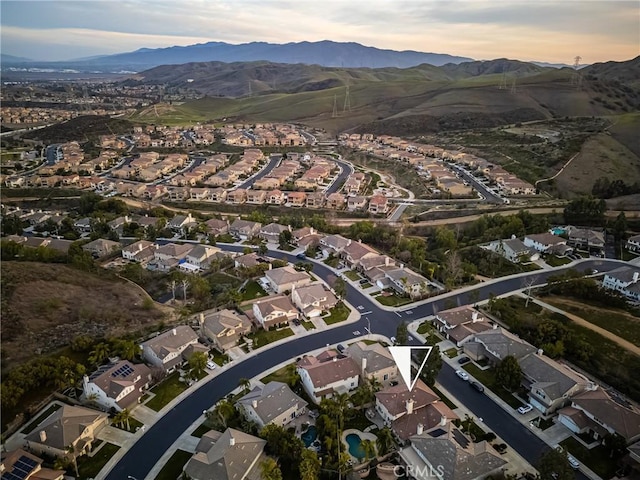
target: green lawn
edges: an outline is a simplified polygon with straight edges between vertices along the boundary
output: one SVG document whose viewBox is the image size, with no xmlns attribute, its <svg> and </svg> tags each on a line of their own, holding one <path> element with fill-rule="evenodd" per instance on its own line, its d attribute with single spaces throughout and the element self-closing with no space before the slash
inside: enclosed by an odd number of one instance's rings
<svg viewBox="0 0 640 480">
<path fill-rule="evenodd" d="M 547 264 L 553 267 L 561 266 L 570 263 L 572 260 L 568 258 L 564 257 L 558 257 L 554 255 L 552 255 L 545 257 L 544 260 Z"/>
<path fill-rule="evenodd" d="M 542 430 L 545 430 L 549 428 L 554 425 L 554 423 L 552 419 L 545 419 L 541 417 L 537 417 L 536 419 L 532 420 L 532 423 Z"/>
<path fill-rule="evenodd" d="M 353 281 L 358 281 L 362 279 L 362 278 L 358 272 L 351 270 L 348 271 L 344 273 L 346 277 Z"/>
<path fill-rule="evenodd" d="M 362 289 L 366 289 L 371 287 L 373 286 L 370 282 L 366 282 L 362 284 L 360 284 L 360 288 Z"/>
<path fill-rule="evenodd" d="M 253 300 L 253 299 L 263 297 L 267 295 L 263 288 L 255 281 L 251 279 L 245 286 L 242 292 L 242 301 Z"/>
<path fill-rule="evenodd" d="M 138 430 L 137 429 L 143 426 L 143 423 L 142 423 L 133 417 L 129 419 L 129 429 L 127 429 L 127 425 L 125 421 L 121 426 L 119 423 L 111 423 L 112 426 L 119 429 L 133 433 L 134 433 Z"/>
<path fill-rule="evenodd" d="M 570 437 L 560 443 L 567 451 L 579 461 L 584 464 L 602 478 L 606 480 L 614 476 L 616 471 L 616 463 L 610 458 L 609 454 L 603 446 L 599 445 L 591 449 L 584 447 L 579 441 L 572 437 Z"/>
<path fill-rule="evenodd" d="M 382 305 L 394 307 L 401 306 L 406 304 L 411 303 L 411 299 L 405 297 L 401 297 L 395 294 L 386 296 L 382 295 L 374 297 Z"/>
<path fill-rule="evenodd" d="M 428 333 L 431 333 L 434 329 L 433 323 L 430 321 L 425 321 L 420 324 L 420 325 L 417 330 L 417 333 L 424 335 Z"/>
<path fill-rule="evenodd" d="M 344 321 L 347 319 L 350 313 L 350 310 L 343 302 L 339 302 L 331 311 L 330 315 L 322 318 L 328 326 L 330 325 Z"/>
<path fill-rule="evenodd" d="M 188 388 L 186 384 L 179 381 L 179 372 L 175 372 L 169 376 L 161 383 L 150 390 L 156 395 L 146 403 L 146 406 L 156 411 L 159 411 L 176 397 Z"/>
<path fill-rule="evenodd" d="M 222 272 L 216 272 L 204 276 L 210 283 L 214 283 L 218 285 L 226 285 L 230 286 L 234 288 L 239 286 L 241 284 L 241 280 L 236 277 L 227 274 Z"/>
<path fill-rule="evenodd" d="M 225 243 L 235 243 L 235 240 L 233 236 L 229 234 L 221 234 L 223 235 L 218 235 L 216 238 L 216 242 Z"/>
<path fill-rule="evenodd" d="M 227 354 L 220 353 L 219 351 L 214 348 L 215 349 L 211 349 L 209 353 L 215 363 L 220 366 L 224 365 L 225 363 L 229 361 L 229 358 Z"/>
<path fill-rule="evenodd" d="M 457 405 L 454 403 L 438 389 L 434 386 L 429 387 L 434 391 L 447 406 L 452 409 L 452 410 L 457 408 Z"/>
<path fill-rule="evenodd" d="M 212 429 L 207 425 L 207 420 L 197 427 L 190 435 L 199 438 L 201 438 L 204 434 L 205 433 Z"/>
<path fill-rule="evenodd" d="M 259 348 L 268 344 L 279 340 L 287 337 L 293 335 L 293 331 L 289 327 L 279 330 L 273 330 L 267 331 L 262 329 L 254 333 L 247 335 L 247 338 L 253 339 L 253 349 Z"/>
<path fill-rule="evenodd" d="M 287 371 L 288 365 L 285 365 L 279 369 L 268 375 L 260 379 L 261 382 L 265 384 L 274 381 L 286 383 L 288 382 L 289 378 Z M 293 361 L 290 365 L 295 363 Z"/>
<path fill-rule="evenodd" d="M 310 321 L 300 321 L 301 325 L 307 330 L 311 330 L 315 328 L 314 324 Z"/>
<path fill-rule="evenodd" d="M 61 405 L 57 404 L 54 404 L 47 409 L 24 428 L 22 429 L 22 433 L 27 434 L 31 433 L 39 424 L 57 410 L 61 408 Z"/>
<path fill-rule="evenodd" d="M 450 358 L 455 358 L 458 354 L 458 350 L 455 348 L 451 348 L 443 352 Z"/>
<path fill-rule="evenodd" d="M 165 464 L 155 478 L 155 480 L 175 480 L 181 475 L 184 466 L 193 454 L 178 448 Z"/>
<path fill-rule="evenodd" d="M 370 420 L 366 418 L 365 411 L 363 410 L 351 410 L 345 415 L 344 430 L 349 429 L 355 429 L 363 431 L 369 426 L 373 424 Z"/>
<path fill-rule="evenodd" d="M 105 465 L 117 452 L 121 447 L 110 443 L 105 443 L 93 457 L 83 456 L 78 458 L 77 462 L 78 466 L 79 476 L 80 480 L 85 480 L 95 478 Z M 69 470 L 73 472 L 73 467 Z"/>
<path fill-rule="evenodd" d="M 495 377 L 494 371 L 492 369 L 482 370 L 472 363 L 469 363 L 463 366 L 463 368 L 485 386 L 491 390 L 505 402 L 515 409 L 523 405 L 521 401 L 520 401 L 498 383 Z"/>
<path fill-rule="evenodd" d="M 331 267 L 336 268 L 340 262 L 340 261 L 339 257 L 330 257 L 323 261 L 323 263 Z"/>
</svg>

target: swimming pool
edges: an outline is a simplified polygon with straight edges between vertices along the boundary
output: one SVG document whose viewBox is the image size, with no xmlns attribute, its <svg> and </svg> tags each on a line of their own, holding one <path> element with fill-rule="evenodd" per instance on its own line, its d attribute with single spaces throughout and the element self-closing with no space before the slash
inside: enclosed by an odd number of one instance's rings
<svg viewBox="0 0 640 480">
<path fill-rule="evenodd" d="M 561 227 L 555 227 L 550 230 L 552 234 L 557 235 L 562 235 L 566 233 L 566 229 L 565 229 Z"/>
<path fill-rule="evenodd" d="M 302 432 L 301 438 L 303 441 L 305 445 L 305 447 L 309 447 L 314 441 L 317 437 L 317 431 L 316 427 L 312 425 L 303 433 Z"/>
<path fill-rule="evenodd" d="M 351 433 L 346 436 L 345 440 L 349 446 L 348 450 L 351 455 L 359 460 L 363 459 L 366 455 L 362 447 L 362 441 L 359 435 L 355 434 L 356 433 Z"/>
</svg>

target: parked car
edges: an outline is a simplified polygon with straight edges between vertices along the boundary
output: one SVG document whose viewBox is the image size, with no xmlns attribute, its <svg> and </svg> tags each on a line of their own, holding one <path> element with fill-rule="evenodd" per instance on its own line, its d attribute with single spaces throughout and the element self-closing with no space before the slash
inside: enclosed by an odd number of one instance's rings
<svg viewBox="0 0 640 480">
<path fill-rule="evenodd" d="M 472 381 L 468 384 L 476 390 L 481 393 L 484 392 L 484 387 L 480 383 L 473 381 Z"/>
<path fill-rule="evenodd" d="M 470 361 L 469 357 L 464 356 L 457 360 L 460 365 L 463 365 L 469 362 L 471 362 Z"/>
<path fill-rule="evenodd" d="M 580 464 L 573 456 L 569 455 L 568 454 L 567 459 L 571 467 L 576 470 L 579 469 L 580 465 Z"/>
<path fill-rule="evenodd" d="M 468 381 L 469 379 L 469 375 L 463 370 L 456 370 L 456 372 L 455 372 L 458 377 L 465 381 Z"/>
<path fill-rule="evenodd" d="M 525 414 L 533 410 L 533 407 L 529 404 L 525 404 L 527 405 L 522 406 L 517 409 L 518 413 L 523 414 Z"/>
<path fill-rule="evenodd" d="M 303 253 L 300 253 L 296 255 L 296 258 L 301 259 L 305 259 L 306 257 L 307 256 Z"/>
<path fill-rule="evenodd" d="M 215 369 L 216 368 L 216 364 L 212 361 L 210 359 L 207 363 L 207 368 L 211 370 Z"/>
<path fill-rule="evenodd" d="M 337 350 L 341 353 L 343 353 L 346 349 L 344 345 L 340 344 L 337 345 Z"/>
<path fill-rule="evenodd" d="M 390 337 L 390 340 L 393 345 L 395 345 L 396 341 L 396 337 Z"/>
</svg>

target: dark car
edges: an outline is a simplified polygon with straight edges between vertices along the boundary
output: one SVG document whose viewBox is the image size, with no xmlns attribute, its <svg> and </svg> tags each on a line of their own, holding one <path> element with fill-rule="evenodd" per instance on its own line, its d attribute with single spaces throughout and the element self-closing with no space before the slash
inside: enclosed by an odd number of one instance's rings
<svg viewBox="0 0 640 480">
<path fill-rule="evenodd" d="M 303 253 L 300 253 L 296 255 L 296 258 L 301 259 L 305 259 L 306 257 L 307 256 Z"/>
<path fill-rule="evenodd" d="M 464 356 L 458 360 L 458 363 L 462 365 L 467 363 L 471 361 L 470 360 L 468 357 Z"/>
<path fill-rule="evenodd" d="M 337 345 L 337 350 L 341 353 L 343 353 L 346 349 L 344 345 L 340 344 Z"/>
<path fill-rule="evenodd" d="M 470 381 L 472 382 L 469 382 L 469 385 L 481 393 L 484 392 L 484 386 L 479 383 L 474 381 Z"/>
</svg>

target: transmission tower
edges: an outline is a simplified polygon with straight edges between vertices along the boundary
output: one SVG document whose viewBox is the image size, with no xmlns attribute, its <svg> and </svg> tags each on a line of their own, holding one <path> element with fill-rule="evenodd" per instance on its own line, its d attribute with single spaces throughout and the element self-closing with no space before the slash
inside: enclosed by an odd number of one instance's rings
<svg viewBox="0 0 640 480">
<path fill-rule="evenodd" d="M 516 85 L 517 79 L 515 78 L 513 78 L 510 91 L 511 94 L 515 94 L 516 92 Z"/>
<path fill-rule="evenodd" d="M 500 80 L 499 87 L 500 90 L 504 90 L 507 88 L 507 84 L 506 73 L 504 70 L 503 72 Z"/>
<path fill-rule="evenodd" d="M 337 105 L 337 95 L 334 94 L 334 95 L 333 107 L 332 118 L 336 118 L 338 116 Z"/>
<path fill-rule="evenodd" d="M 89 98 L 87 86 L 84 83 L 82 87 L 83 97 L 83 104 L 84 110 L 88 113 L 92 113 L 92 110 L 89 104 Z"/>
<path fill-rule="evenodd" d="M 346 88 L 345 99 L 343 109 L 343 113 L 347 112 L 347 111 L 351 112 L 350 95 L 349 86 L 347 82 Z"/>
<path fill-rule="evenodd" d="M 251 82 L 249 79 L 248 84 L 249 97 L 253 96 L 252 95 L 252 89 Z"/>
<path fill-rule="evenodd" d="M 580 62 L 582 58 L 581 56 L 578 56 L 574 57 L 574 62 L 573 66 L 574 72 L 572 75 L 571 80 L 571 84 L 576 86 L 578 90 L 581 86 L 582 78 L 578 70 L 580 65 Z"/>
</svg>

